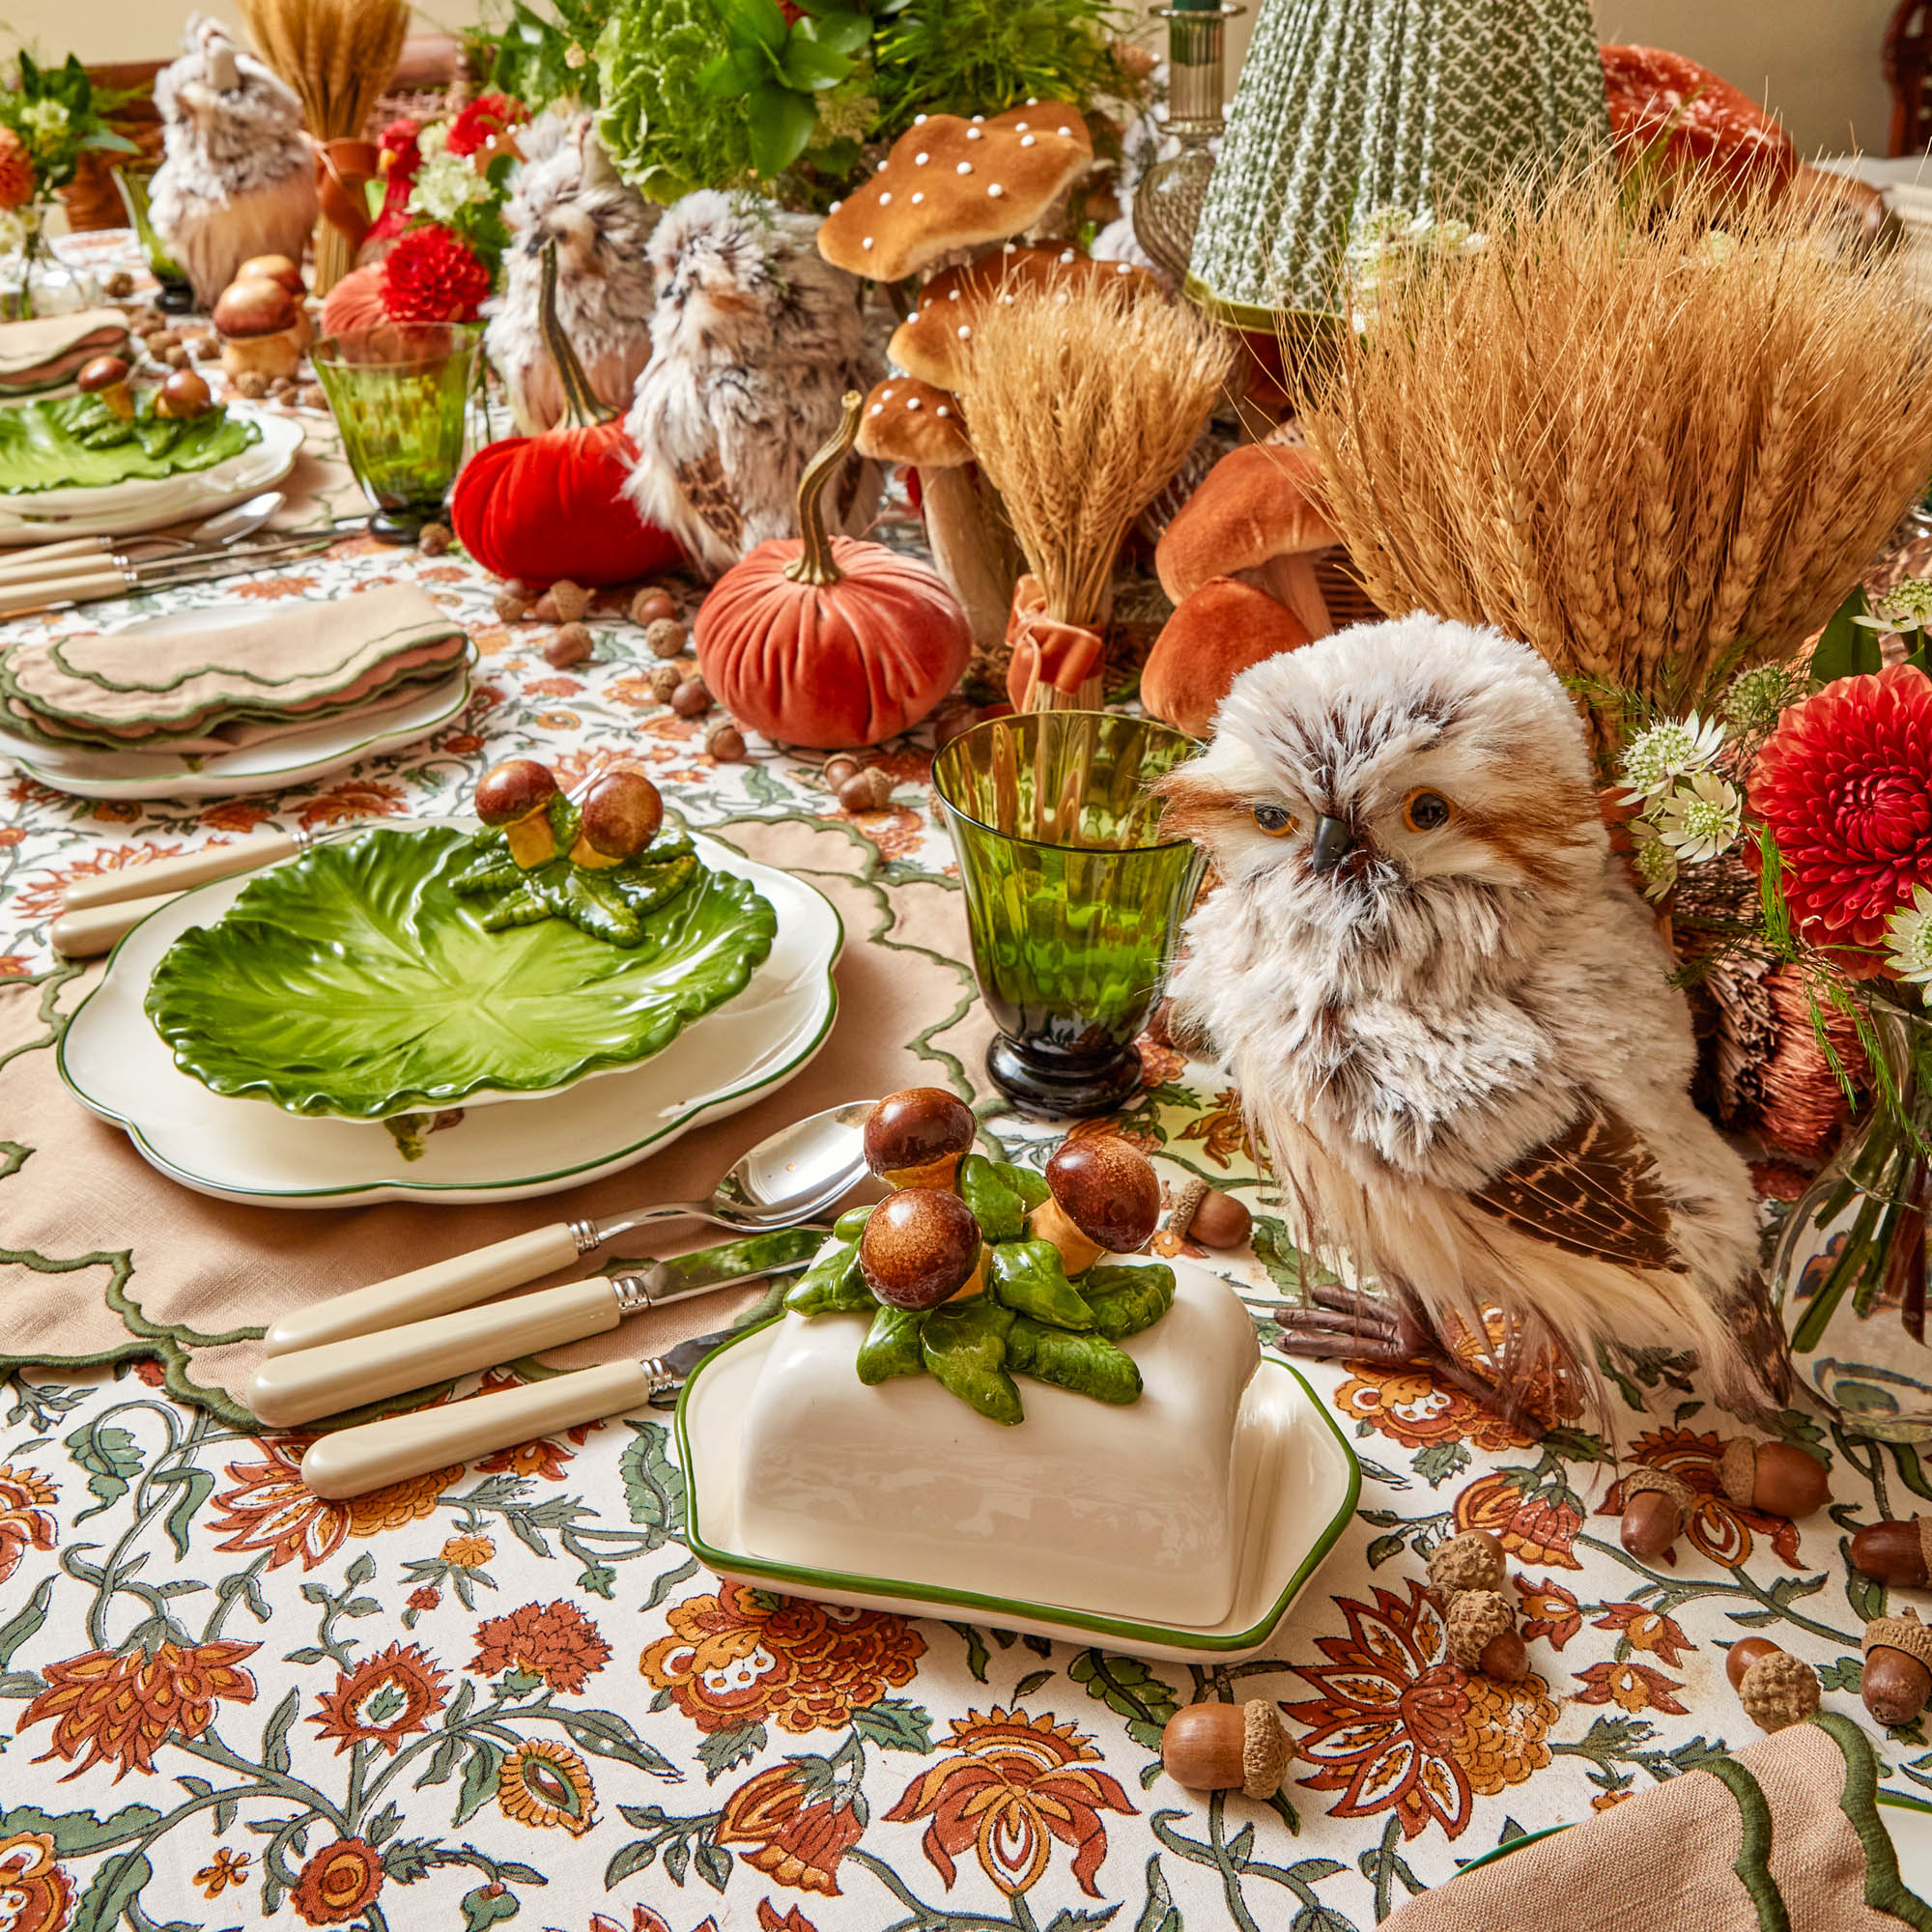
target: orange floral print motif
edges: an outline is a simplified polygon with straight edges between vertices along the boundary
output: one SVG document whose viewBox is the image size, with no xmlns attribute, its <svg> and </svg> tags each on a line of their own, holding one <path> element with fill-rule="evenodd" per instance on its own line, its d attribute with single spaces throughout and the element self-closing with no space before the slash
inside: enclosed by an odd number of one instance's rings
<svg viewBox="0 0 1932 1932">
<path fill-rule="evenodd" d="M 595 1624 L 573 1605 L 560 1599 L 546 1605 L 528 1604 L 506 1615 L 485 1619 L 476 1630 L 477 1653 L 468 1667 L 476 1674 L 490 1678 L 511 1669 L 538 1678 L 553 1691 L 582 1692 L 591 1675 L 602 1669 L 612 1653 Z"/>
<path fill-rule="evenodd" d="M 588 1767 L 581 1755 L 554 1740 L 531 1740 L 506 1755 L 499 1774 L 497 1803 L 504 1815 L 533 1829 L 562 1828 L 574 1838 L 589 1831 L 596 1822 L 596 1795 Z"/>
<path fill-rule="evenodd" d="M 245 1884 L 253 1855 L 246 1853 L 238 1853 L 225 1846 L 217 1849 L 210 1864 L 194 1873 L 194 1877 L 207 1898 L 213 1899 L 231 1886 Z"/>
<path fill-rule="evenodd" d="M 320 1712 L 308 1720 L 319 1725 L 319 1739 L 335 1739 L 337 1756 L 360 1742 L 374 1742 L 394 1755 L 407 1736 L 427 1730 L 428 1719 L 446 1703 L 445 1676 L 419 1646 L 394 1643 L 351 1669 L 340 1672 L 334 1689 L 320 1694 Z"/>
<path fill-rule="evenodd" d="M 48 1747 L 35 1762 L 58 1758 L 75 1763 L 69 1779 L 103 1761 L 117 1764 L 116 1782 L 131 1768 L 152 1775 L 154 1752 L 172 1738 L 196 1739 L 209 1728 L 220 1701 L 252 1702 L 256 1695 L 255 1678 L 240 1665 L 259 1648 L 256 1643 L 219 1639 L 187 1648 L 164 1641 L 151 1655 L 141 1647 L 128 1653 L 96 1650 L 45 1667 L 45 1686 L 26 1706 L 15 1728 L 20 1733 L 47 1719 L 55 1722 Z"/>
<path fill-rule="evenodd" d="M 956 1858 L 970 1847 L 986 1876 L 1009 1897 L 1026 1893 L 1045 1872 L 1054 1837 L 1074 1850 L 1073 1875 L 1088 1896 L 1100 1897 L 1095 1880 L 1108 1846 L 1102 1810 L 1134 1817 L 1138 1812 L 1113 1776 L 1090 1768 L 1102 1754 L 1072 1724 L 995 1707 L 987 1717 L 970 1709 L 965 1719 L 950 1720 L 956 1751 L 916 1777 L 886 1816 L 896 1823 L 929 1819 L 921 1846 L 950 1890 L 956 1877 Z"/>
<path fill-rule="evenodd" d="M 1697 1647 L 1671 1616 L 1628 1602 L 1603 1605 L 1605 1614 L 1594 1620 L 1593 1628 L 1615 1632 L 1634 1650 L 1658 1656 L 1665 1665 L 1678 1666 L 1684 1655 Z"/>
<path fill-rule="evenodd" d="M 57 1485 L 31 1468 L 0 1463 L 0 1583 L 12 1576 L 26 1549 L 50 1550 L 56 1546 L 56 1525 L 50 1507 L 59 1499 Z"/>
<path fill-rule="evenodd" d="M 1236 1156 L 1251 1164 L 1254 1158 L 1237 1090 L 1228 1089 L 1217 1094 L 1211 1107 L 1182 1128 L 1179 1137 L 1182 1141 L 1200 1141 L 1207 1157 L 1222 1169 L 1229 1169 Z"/>
<path fill-rule="evenodd" d="M 298 1463 L 310 1438 L 287 1436 L 255 1443 L 265 1460 L 226 1465 L 237 1486 L 215 1496 L 210 1524 L 218 1532 L 229 1532 L 228 1540 L 215 1546 L 224 1551 L 270 1550 L 271 1571 L 298 1557 L 306 1572 L 326 1560 L 351 1536 L 360 1538 L 394 1529 L 433 1514 L 442 1492 L 464 1472 L 460 1464 L 341 1502 L 316 1497 L 301 1480 Z"/>
<path fill-rule="evenodd" d="M 1721 1492 L 1718 1469 L 1728 1442 L 1719 1435 L 1669 1428 L 1638 1435 L 1631 1450 L 1635 1462 L 1671 1471 L 1699 1493 L 1697 1505 L 1680 1534 L 1700 1552 L 1721 1567 L 1743 1566 L 1749 1562 L 1758 1537 L 1768 1541 L 1780 1560 L 1793 1569 L 1801 1567 L 1798 1525 L 1754 1508 L 1736 1506 Z M 1601 1515 L 1622 1516 L 1625 1485 L 1620 1481 L 1611 1487 L 1596 1512 Z M 1674 1549 L 1663 1560 L 1674 1562 Z"/>
<path fill-rule="evenodd" d="M 726 1799 L 716 1832 L 716 1843 L 739 1849 L 740 1858 L 786 1887 L 832 1896 L 840 1895 L 836 1873 L 841 1858 L 863 1835 L 864 1828 L 854 1807 L 814 1794 L 816 1782 L 805 1764 L 789 1760 L 759 1773 Z"/>
<path fill-rule="evenodd" d="M 305 805 L 298 815 L 301 826 L 306 830 L 366 818 L 405 815 L 409 808 L 408 794 L 400 784 L 379 780 L 352 781 L 324 793 Z"/>
<path fill-rule="evenodd" d="M 1465 1442 L 1488 1452 L 1529 1446 L 1533 1438 L 1512 1428 L 1502 1417 L 1481 1406 L 1462 1391 L 1440 1385 L 1420 1368 L 1350 1361 L 1344 1364 L 1350 1378 L 1333 1391 L 1333 1406 L 1351 1420 L 1366 1421 L 1383 1435 L 1413 1450 L 1438 1443 Z"/>
<path fill-rule="evenodd" d="M 74 1898 L 73 1882 L 56 1861 L 53 1836 L 43 1833 L 26 1833 L 0 1838 L 0 1922 L 8 1932 L 60 1932 L 67 1925 Z"/>
<path fill-rule="evenodd" d="M 1633 1662 L 1601 1662 L 1574 1674 L 1585 1688 L 1575 1693 L 1574 1701 L 1579 1704 L 1614 1704 L 1629 1713 L 1654 1710 L 1675 1716 L 1688 1716 L 1688 1709 L 1671 1694 L 1683 1689 L 1682 1683 L 1654 1668 Z"/>
<path fill-rule="evenodd" d="M 1583 1507 L 1560 1477 L 1533 1485 L 1532 1470 L 1503 1470 L 1482 1476 L 1460 1494 L 1453 1509 L 1455 1530 L 1484 1529 L 1495 1534 L 1506 1551 L 1527 1564 L 1582 1570 L 1582 1563 L 1572 1551 L 1572 1544 L 1583 1521 Z"/>
<path fill-rule="evenodd" d="M 361 1838 L 340 1839 L 317 1852 L 302 1867 L 290 1898 L 298 1916 L 311 1925 L 331 1925 L 352 1918 L 373 1904 L 383 1888 L 384 1874 L 379 1854 Z"/>
<path fill-rule="evenodd" d="M 1561 1650 L 1582 1628 L 1581 1610 L 1574 1592 L 1547 1577 L 1535 1585 L 1520 1575 L 1515 1580 L 1524 1621 L 1521 1634 L 1527 1642 L 1546 1637 L 1554 1649 Z"/>
</svg>

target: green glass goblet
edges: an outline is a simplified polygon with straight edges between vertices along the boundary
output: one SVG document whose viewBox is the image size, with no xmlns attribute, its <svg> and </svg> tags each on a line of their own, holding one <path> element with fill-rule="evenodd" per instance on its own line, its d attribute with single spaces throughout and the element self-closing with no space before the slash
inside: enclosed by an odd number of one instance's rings
<svg viewBox="0 0 1932 1932">
<path fill-rule="evenodd" d="M 112 170 L 118 191 L 150 270 L 160 288 L 155 305 L 165 313 L 189 313 L 193 307 L 192 288 L 187 276 L 172 258 L 166 244 L 153 226 L 149 200 L 157 162 L 146 160 L 120 164 Z"/>
<path fill-rule="evenodd" d="M 438 518 L 462 460 L 468 404 L 483 329 L 476 324 L 384 324 L 369 329 L 326 337 L 314 345 L 310 355 L 337 423 L 351 470 L 376 511 L 368 526 L 371 534 L 389 542 L 412 542 L 424 525 Z"/>
<path fill-rule="evenodd" d="M 978 982 L 1000 1031 L 986 1057 L 994 1084 L 1024 1111 L 1056 1119 L 1113 1112 L 1134 1093 L 1142 1073 L 1134 1041 L 1163 993 L 1183 919 L 1206 864 L 1191 842 L 1162 838 L 1151 783 L 1198 749 L 1183 734 L 1157 724 L 1120 714 L 1062 711 L 998 718 L 951 741 L 934 758 L 933 788 L 957 852 Z"/>
</svg>

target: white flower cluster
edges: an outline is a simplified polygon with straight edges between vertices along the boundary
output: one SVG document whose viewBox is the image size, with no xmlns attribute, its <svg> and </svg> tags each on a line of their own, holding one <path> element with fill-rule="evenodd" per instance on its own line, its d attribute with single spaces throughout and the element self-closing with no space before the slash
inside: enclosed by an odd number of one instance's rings
<svg viewBox="0 0 1932 1932">
<path fill-rule="evenodd" d="M 474 170 L 468 157 L 448 154 L 439 141 L 436 152 L 429 155 L 427 138 L 421 142 L 426 154 L 412 190 L 412 213 L 419 212 L 435 221 L 447 224 L 468 205 L 490 200 L 494 192 L 488 181 Z"/>
<path fill-rule="evenodd" d="M 1886 925 L 1889 949 L 1888 963 L 1900 981 L 1924 985 L 1932 984 L 1932 887 L 1916 886 L 1911 903 L 1890 915 Z"/>
<path fill-rule="evenodd" d="M 1743 799 L 1737 787 L 1713 768 L 1725 744 L 1725 729 L 1717 720 L 1703 721 L 1694 714 L 1688 720 L 1662 722 L 1639 733 L 1626 749 L 1620 775 L 1628 789 L 1622 802 L 1641 807 L 1632 827 L 1635 841 L 1634 862 L 1649 898 L 1661 898 L 1676 881 L 1681 866 L 1704 864 L 1720 856 L 1736 842 L 1742 830 Z"/>
</svg>

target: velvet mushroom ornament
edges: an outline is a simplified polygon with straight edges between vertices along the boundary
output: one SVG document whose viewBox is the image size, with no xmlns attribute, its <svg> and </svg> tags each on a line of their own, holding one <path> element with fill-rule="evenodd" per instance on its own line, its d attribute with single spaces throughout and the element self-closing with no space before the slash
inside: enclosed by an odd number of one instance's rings
<svg viewBox="0 0 1932 1932">
<path fill-rule="evenodd" d="M 972 652 L 972 631 L 960 603 L 933 570 L 880 544 L 827 534 L 819 501 L 856 439 L 865 399 L 857 390 L 846 393 L 841 429 L 809 464 L 799 487 L 799 538 L 767 540 L 718 580 L 696 614 L 693 635 L 699 670 L 708 690 L 737 721 L 779 742 L 825 750 L 871 746 L 907 729 L 927 716 L 954 687 Z"/>
<path fill-rule="evenodd" d="M 616 412 L 598 401 L 557 320 L 555 301 L 556 252 L 554 241 L 545 243 L 539 323 L 565 400 L 558 425 L 534 436 L 506 438 L 478 451 L 459 474 L 450 500 L 451 525 L 469 554 L 495 575 L 545 585 L 563 578 L 586 585 L 610 585 L 652 575 L 681 562 L 683 554 L 668 533 L 643 521 L 621 492 L 637 454 Z"/>
<path fill-rule="evenodd" d="M 1198 739 L 1208 737 L 1215 714 L 1236 677 L 1255 664 L 1312 641 L 1307 629 L 1294 612 L 1261 590 L 1228 577 L 1210 578 L 1178 606 L 1152 645 L 1142 671 L 1140 696 L 1149 714 Z"/>
<path fill-rule="evenodd" d="M 271 381 L 298 375 L 303 345 L 305 321 L 297 298 L 279 282 L 262 278 L 233 281 L 216 300 L 212 317 L 220 339 L 223 370 L 232 378 L 256 372 Z"/>
</svg>

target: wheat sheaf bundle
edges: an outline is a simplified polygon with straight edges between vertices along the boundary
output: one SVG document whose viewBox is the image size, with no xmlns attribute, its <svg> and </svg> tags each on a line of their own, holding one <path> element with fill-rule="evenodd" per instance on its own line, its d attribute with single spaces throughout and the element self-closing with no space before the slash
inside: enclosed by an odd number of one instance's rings
<svg viewBox="0 0 1932 1932">
<path fill-rule="evenodd" d="M 1002 497 L 1015 536 L 1053 618 L 1092 628 L 1102 617 L 1112 567 L 1130 524 L 1185 459 L 1230 375 L 1233 355 L 1227 340 L 1187 306 L 1102 283 L 1069 289 L 1021 290 L 986 305 L 976 318 L 972 355 L 958 389 L 976 457 Z"/>
<path fill-rule="evenodd" d="M 1327 508 L 1373 597 L 1392 614 L 1414 609 L 1494 627 L 1533 644 L 1562 676 L 1635 692 L 1669 710 L 1694 702 L 1736 667 L 1791 655 L 1834 609 L 1932 471 L 1932 331 L 1901 256 L 1879 252 L 1841 262 L 1814 218 L 1795 205 L 1736 202 L 1683 185 L 1669 208 L 1634 208 L 1606 164 L 1507 187 L 1480 217 L 1481 247 L 1418 255 L 1378 282 L 1374 314 L 1335 341 L 1332 359 L 1315 375 L 1304 428 L 1327 473 Z M 1597 721 L 1605 739 L 1616 730 L 1608 708 Z"/>
</svg>

